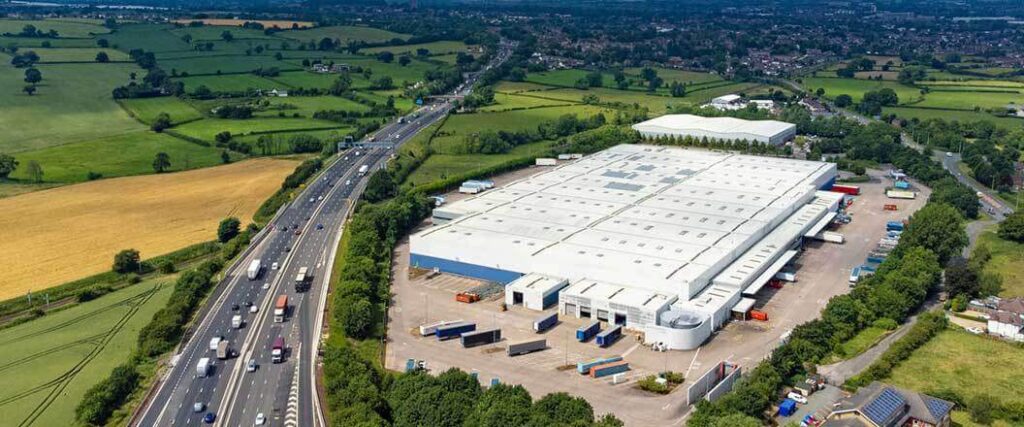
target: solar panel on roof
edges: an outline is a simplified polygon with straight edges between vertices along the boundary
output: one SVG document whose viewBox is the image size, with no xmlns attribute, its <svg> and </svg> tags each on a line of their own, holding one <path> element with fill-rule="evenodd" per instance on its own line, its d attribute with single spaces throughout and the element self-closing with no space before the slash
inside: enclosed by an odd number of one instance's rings
<svg viewBox="0 0 1024 427">
<path fill-rule="evenodd" d="M 894 390 L 890 388 L 885 388 L 882 392 L 864 407 L 863 411 L 866 417 L 878 425 L 885 425 L 899 414 L 901 409 L 906 405 L 906 401 L 904 397 Z"/>
<path fill-rule="evenodd" d="M 929 412 L 936 420 L 940 420 L 944 418 L 946 414 L 950 411 L 954 404 L 943 400 L 932 398 L 925 395 L 921 395 L 926 405 Z"/>
</svg>

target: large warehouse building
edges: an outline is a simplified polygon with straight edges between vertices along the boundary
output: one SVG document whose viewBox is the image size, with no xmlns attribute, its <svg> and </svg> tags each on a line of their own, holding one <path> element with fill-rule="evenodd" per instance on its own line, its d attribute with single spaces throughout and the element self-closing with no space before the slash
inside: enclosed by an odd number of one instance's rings
<svg viewBox="0 0 1024 427">
<path fill-rule="evenodd" d="M 661 342 L 674 349 L 695 349 L 738 308 L 753 302 L 743 295 L 753 295 L 794 256 L 802 238 L 819 232 L 831 220 L 843 195 L 819 190 L 831 187 L 836 175 L 835 164 L 645 145 L 620 145 L 433 211 L 436 225 L 411 236 L 410 265 L 503 283 L 516 293 L 508 301 L 533 307 L 557 301 L 563 315 L 595 318 L 643 331 L 646 342 Z"/>
<path fill-rule="evenodd" d="M 631 126 L 647 138 L 666 136 L 684 137 L 689 136 L 700 139 L 705 137 L 716 140 L 745 140 L 780 145 L 796 137 L 796 125 L 789 123 L 772 120 L 763 120 L 753 121 L 727 117 L 706 117 L 684 114 L 665 115 Z"/>
</svg>

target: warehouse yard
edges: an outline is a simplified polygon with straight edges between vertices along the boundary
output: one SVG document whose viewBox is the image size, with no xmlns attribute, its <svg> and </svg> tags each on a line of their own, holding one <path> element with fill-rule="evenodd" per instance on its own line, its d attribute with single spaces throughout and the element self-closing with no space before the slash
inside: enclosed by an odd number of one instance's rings
<svg viewBox="0 0 1024 427">
<path fill-rule="evenodd" d="M 455 294 L 482 285 L 482 281 L 448 274 L 430 275 L 419 270 L 410 276 L 408 240 L 396 249 L 393 291 L 395 296 L 391 311 L 386 366 L 398 370 L 404 369 L 407 359 L 424 360 L 431 371 L 440 372 L 450 367 L 479 372 L 480 381 L 487 384 L 495 377 L 506 383 L 521 384 L 538 394 L 563 391 L 584 397 L 593 404 L 597 413 L 614 413 L 628 425 L 682 425 L 686 409 L 686 383 L 666 396 L 645 392 L 636 387 L 636 380 L 666 370 L 683 373 L 688 379 L 694 379 L 723 360 L 734 362 L 748 369 L 770 352 L 788 330 L 801 323 L 817 317 L 829 298 L 849 291 L 848 277 L 853 266 L 862 264 L 866 255 L 884 234 L 886 221 L 905 218 L 925 204 L 929 191 L 920 188 L 918 199 L 895 201 L 898 211 L 884 211 L 882 205 L 895 203 L 882 194 L 889 182 L 881 172 L 872 171 L 872 182 L 859 184 L 863 192 L 848 209 L 854 220 L 836 230 L 847 237 L 843 245 L 810 241 L 795 262 L 797 282 L 775 289 L 765 286 L 757 296 L 754 308 L 768 313 L 769 321 L 731 321 L 698 350 L 657 352 L 641 344 L 637 333 L 628 333 L 609 348 L 600 348 L 591 340 L 580 344 L 574 337 L 576 329 L 591 321 L 562 315 L 557 326 L 538 336 L 532 329 L 532 323 L 543 314 L 516 306 L 502 311 L 503 295 L 493 295 L 473 304 L 455 302 Z M 477 323 L 477 331 L 500 327 L 503 339 L 499 343 L 466 349 L 456 340 L 439 342 L 435 337 L 421 337 L 416 328 L 422 324 L 441 320 L 465 320 Z M 623 383 L 613 385 L 610 378 L 595 379 L 576 373 L 575 363 L 615 355 L 622 355 L 633 369 L 625 374 Z M 509 358 L 505 350 L 507 343 L 540 336 L 547 339 L 548 350 Z M 535 167 L 493 178 L 497 186 L 544 171 Z M 449 204 L 465 195 L 447 194 Z M 553 313 L 558 309 L 552 305 L 544 313 Z"/>
</svg>

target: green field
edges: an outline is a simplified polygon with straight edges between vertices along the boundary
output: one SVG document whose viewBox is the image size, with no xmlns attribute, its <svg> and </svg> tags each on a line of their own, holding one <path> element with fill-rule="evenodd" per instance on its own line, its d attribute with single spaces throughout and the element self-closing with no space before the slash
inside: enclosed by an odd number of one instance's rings
<svg viewBox="0 0 1024 427">
<path fill-rule="evenodd" d="M 275 67 L 282 71 L 295 70 L 300 70 L 301 66 L 284 61 L 279 61 L 269 55 L 256 56 L 238 55 L 228 55 L 226 56 L 201 56 L 164 60 L 159 60 L 160 66 L 166 70 L 175 70 L 180 73 L 185 71 L 191 75 L 215 75 L 219 73 L 248 73 L 259 68 L 269 69 Z"/>
<path fill-rule="evenodd" d="M 549 141 L 542 141 L 516 147 L 507 154 L 483 154 L 461 155 L 437 154 L 432 155 L 425 161 L 406 179 L 405 183 L 411 186 L 422 185 L 457 174 L 489 167 L 514 159 L 524 157 L 534 157 L 546 154 L 553 143 Z"/>
<path fill-rule="evenodd" d="M 899 386 L 925 393 L 938 390 L 950 390 L 965 398 L 984 393 L 998 398 L 1004 402 L 1015 401 L 1024 404 L 1024 396 L 1020 392 L 1020 386 L 1024 381 L 1024 350 L 1004 341 L 955 330 L 947 330 L 940 333 L 920 348 L 893 370 L 889 378 L 883 381 Z"/>
<path fill-rule="evenodd" d="M 581 118 L 586 118 L 602 112 L 608 117 L 614 116 L 611 111 L 600 107 L 590 106 L 567 106 L 542 108 L 493 113 L 457 114 L 448 118 L 440 132 L 443 136 L 434 137 L 431 144 L 436 153 L 444 154 L 451 153 L 451 149 L 462 144 L 466 136 L 485 130 L 496 130 L 517 131 L 536 128 L 539 123 L 556 119 L 560 116 L 566 114 L 575 114 Z"/>
<path fill-rule="evenodd" d="M 129 110 L 134 117 L 143 122 L 149 124 L 153 122 L 160 113 L 166 113 L 170 116 L 172 123 L 179 123 L 196 119 L 202 117 L 201 112 L 188 103 L 176 97 L 157 97 L 153 98 L 148 98 L 126 99 L 120 101 L 125 108 Z"/>
<path fill-rule="evenodd" d="M 590 95 L 597 96 L 600 103 L 620 103 L 629 105 L 636 104 L 649 109 L 652 114 L 660 115 L 668 111 L 668 105 L 685 104 L 692 104 L 696 96 L 677 98 L 650 94 L 642 92 L 602 88 L 593 88 L 585 90 L 563 88 L 548 91 L 519 95 L 524 97 L 531 96 L 575 102 L 582 102 L 583 97 Z"/>
<path fill-rule="evenodd" d="M 328 88 L 338 79 L 339 75 L 327 73 L 323 74 L 304 71 L 283 72 L 277 76 L 270 78 L 273 82 L 277 82 L 293 88 Z M 370 86 L 370 81 L 366 79 L 360 74 L 349 74 L 352 81 L 352 88 L 358 89 Z"/>
<path fill-rule="evenodd" d="M 220 76 L 214 75 L 194 76 L 178 78 L 176 80 L 181 82 L 185 85 L 186 91 L 193 91 L 200 86 L 205 86 L 211 90 L 217 92 L 242 92 L 251 89 L 260 89 L 264 90 L 281 89 L 288 89 L 288 86 L 276 81 L 250 74 L 233 74 Z"/>
<path fill-rule="evenodd" d="M 1020 93 L 989 92 L 980 87 L 978 91 L 969 91 L 971 87 L 961 87 L 961 91 L 945 91 L 933 90 L 926 95 L 924 101 L 914 104 L 914 106 L 938 108 L 968 110 L 981 109 L 994 109 L 1001 110 L 1012 104 L 1019 104 L 1024 103 L 1024 96 Z"/>
<path fill-rule="evenodd" d="M 133 64 L 79 64 L 39 65 L 43 78 L 34 97 L 20 92 L 23 86 L 24 70 L 14 68 L 6 63 L 0 66 L 0 127 L 5 130 L 0 137 L 0 151 L 16 152 L 53 146 L 134 132 L 144 128 L 117 105 L 111 97 L 111 90 L 116 86 L 126 83 L 131 72 L 142 72 Z"/>
<path fill-rule="evenodd" d="M 79 39 L 66 39 L 62 38 L 58 39 L 34 38 L 8 37 L 0 36 L 0 45 L 5 47 L 12 46 L 18 47 L 25 50 L 33 50 L 55 48 L 88 48 L 97 47 L 96 42 L 92 39 L 83 38 Z M 42 46 L 45 41 L 51 47 L 43 48 Z"/>
<path fill-rule="evenodd" d="M 389 51 L 396 55 L 405 54 L 415 55 L 418 49 L 424 48 L 429 51 L 428 55 L 452 54 L 467 51 L 468 45 L 460 41 L 439 41 L 435 42 L 394 46 L 389 46 L 361 49 L 358 53 L 373 55 L 385 51 Z"/>
<path fill-rule="evenodd" d="M 515 109 L 555 106 L 562 106 L 574 104 L 576 101 L 568 101 L 540 98 L 543 94 L 536 96 L 531 96 L 512 94 L 497 92 L 494 97 L 496 103 L 478 109 L 478 111 L 487 112 L 503 111 Z"/>
<path fill-rule="evenodd" d="M 7 19 L 0 19 L 0 34 L 7 33 L 11 33 L 15 34 L 20 33 L 26 25 L 33 25 L 39 30 L 46 32 L 50 30 L 54 30 L 58 32 L 58 37 L 65 38 L 84 38 L 91 37 L 91 34 L 103 34 L 111 31 L 101 25 L 91 23 L 76 21 L 70 21 L 57 19 L 51 20 L 29 20 Z"/>
<path fill-rule="evenodd" d="M 169 171 L 174 171 L 221 165 L 221 149 L 203 146 L 166 135 L 145 130 L 132 133 L 113 136 L 32 151 L 17 153 L 17 159 L 23 166 L 32 160 L 38 161 L 44 172 L 44 182 L 70 183 L 85 181 L 89 171 L 100 173 L 107 178 L 120 176 L 148 174 L 153 173 L 152 162 L 157 153 L 164 152 L 171 156 L 172 165 Z M 27 168 L 21 167 L 12 174 L 13 178 L 27 179 Z"/>
<path fill-rule="evenodd" d="M 306 117 L 312 117 L 315 112 L 322 110 L 333 110 L 356 111 L 360 112 L 369 111 L 370 107 L 345 98 L 332 96 L 319 96 L 315 97 L 303 97 L 269 98 L 270 108 L 266 111 L 257 112 L 256 116 L 277 116 L 279 111 L 289 116 L 296 113 Z"/>
<path fill-rule="evenodd" d="M 518 93 L 542 91 L 556 89 L 556 87 L 527 82 L 522 82 L 502 81 L 495 85 L 495 92 L 512 93 Z"/>
<path fill-rule="evenodd" d="M 254 133 L 292 131 L 316 129 L 339 128 L 344 126 L 337 123 L 328 121 L 303 118 L 265 118 L 242 120 L 235 120 L 208 118 L 173 127 L 173 131 L 184 135 L 209 141 L 213 141 L 216 134 L 226 130 L 233 135 L 244 135 Z"/>
<path fill-rule="evenodd" d="M 884 329 L 871 326 L 861 331 L 851 339 L 841 344 L 843 354 L 841 359 L 848 359 L 860 354 L 867 350 L 889 333 Z"/>
<path fill-rule="evenodd" d="M 696 85 L 724 80 L 719 76 L 714 74 L 699 72 L 657 67 L 653 67 L 659 76 L 668 84 L 672 82 L 678 82 L 687 85 Z M 638 78 L 642 68 L 626 68 L 624 72 L 631 77 Z"/>
<path fill-rule="evenodd" d="M 404 40 L 409 39 L 409 35 L 401 34 L 379 29 L 367 27 L 347 26 L 329 26 L 327 27 L 315 27 L 310 29 L 300 30 L 289 30 L 276 33 L 276 36 L 306 42 L 313 40 L 318 41 L 323 38 L 338 39 L 342 45 L 346 45 L 350 41 L 364 41 L 370 43 L 376 43 L 389 41 L 396 38 Z"/>
<path fill-rule="evenodd" d="M 1003 279 L 1003 288 L 999 295 L 1004 298 L 1019 297 L 1024 297 L 1024 245 L 999 238 L 994 227 L 990 227 L 979 236 L 978 245 L 986 245 L 991 252 L 992 257 L 985 267 L 985 272 L 998 274 Z"/>
<path fill-rule="evenodd" d="M 832 99 L 839 95 L 844 94 L 850 95 L 855 102 L 859 102 L 865 92 L 876 90 L 883 88 L 891 88 L 896 92 L 899 99 L 900 104 L 904 104 L 915 101 L 921 97 L 919 89 L 894 82 L 886 81 L 872 81 L 852 79 L 823 77 L 807 77 L 803 79 L 803 86 L 807 88 L 811 91 L 815 91 L 819 88 L 824 88 L 826 97 Z"/>
<path fill-rule="evenodd" d="M 885 107 L 882 114 L 894 114 L 902 118 L 909 119 L 916 118 L 923 120 L 935 118 L 947 120 L 972 121 L 985 120 L 989 121 L 999 127 L 1010 129 L 1014 129 L 1024 127 L 1024 118 L 1004 117 L 1000 117 L 981 112 L 967 111 L 955 111 L 932 109 L 905 107 Z"/>
<path fill-rule="evenodd" d="M 87 48 L 45 48 L 34 50 L 40 57 L 40 63 L 61 62 L 96 62 L 96 56 L 101 51 L 107 54 L 110 61 L 126 61 L 130 59 L 126 53 L 113 49 Z"/>
<path fill-rule="evenodd" d="M 551 86 L 573 87 L 577 81 L 586 77 L 590 72 L 586 70 L 576 69 L 568 69 L 566 70 L 560 70 L 529 73 L 526 78 L 527 83 L 528 82 Z M 615 83 L 612 74 L 608 73 L 603 73 L 602 80 L 602 85 L 613 87 Z"/>
<path fill-rule="evenodd" d="M 0 417 L 6 425 L 33 425 L 46 426 L 75 425 L 74 409 L 87 389 L 106 377 L 114 367 L 127 361 L 136 344 L 138 332 L 166 302 L 173 288 L 173 277 L 164 277 L 146 281 L 65 310 L 52 313 L 33 321 L 0 331 L 0 371 L 4 376 L 4 389 L 0 394 Z"/>
<path fill-rule="evenodd" d="M 205 25 L 200 27 L 185 27 L 175 28 L 169 31 L 180 38 L 185 35 L 190 35 L 194 41 L 207 41 L 222 40 L 221 34 L 226 31 L 230 33 L 234 40 L 232 43 L 239 43 L 243 39 L 257 39 L 276 40 L 276 38 L 271 36 L 266 35 L 262 32 L 264 31 L 238 27 L 216 26 Z"/>
<path fill-rule="evenodd" d="M 193 51 L 192 46 L 171 32 L 174 26 L 167 24 L 129 24 L 121 26 L 115 33 L 103 37 L 120 50 L 127 52 L 135 48 L 158 53 L 176 51 Z"/>
</svg>

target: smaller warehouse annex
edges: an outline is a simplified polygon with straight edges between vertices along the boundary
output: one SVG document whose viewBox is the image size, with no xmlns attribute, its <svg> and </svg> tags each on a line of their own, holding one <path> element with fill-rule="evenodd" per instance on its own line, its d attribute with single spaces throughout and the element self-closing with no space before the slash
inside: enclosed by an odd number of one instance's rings
<svg viewBox="0 0 1024 427">
<path fill-rule="evenodd" d="M 772 120 L 746 120 L 730 117 L 707 117 L 685 114 L 675 114 L 662 116 L 633 125 L 632 128 L 647 138 L 666 137 L 684 137 L 688 136 L 698 139 L 706 138 L 714 140 L 737 141 L 743 140 L 759 142 L 779 146 L 792 139 L 796 136 L 796 125 L 789 123 Z"/>
<path fill-rule="evenodd" d="M 743 296 L 753 294 L 794 256 L 802 238 L 823 228 L 837 209 L 843 195 L 820 190 L 832 186 L 836 176 L 835 164 L 648 145 L 620 145 L 434 210 L 434 225 L 410 237 L 410 265 L 506 284 L 507 302 L 538 310 L 557 301 L 562 315 L 594 318 L 645 332 L 645 341 L 663 343 L 670 349 L 695 349 L 728 319 L 733 308 L 749 303 Z"/>
</svg>

